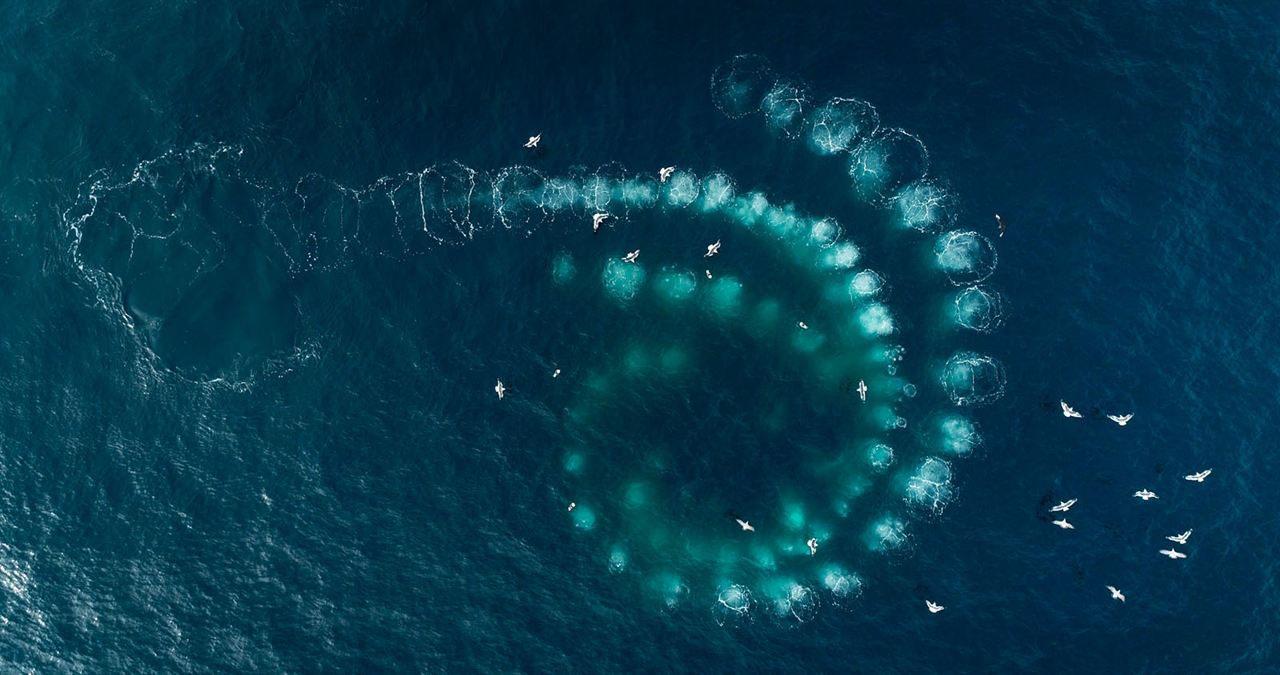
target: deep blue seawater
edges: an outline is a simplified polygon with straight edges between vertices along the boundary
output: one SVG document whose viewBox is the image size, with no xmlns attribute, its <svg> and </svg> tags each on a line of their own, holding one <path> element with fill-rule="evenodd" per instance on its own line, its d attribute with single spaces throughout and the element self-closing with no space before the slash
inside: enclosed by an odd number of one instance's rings
<svg viewBox="0 0 1280 675">
<path fill-rule="evenodd" d="M 861 672 L 1248 673 L 1280 671 L 1280 491 L 1275 488 L 1280 319 L 1280 7 L 1272 3 L 601 3 L 333 2 L 327 3 L 1 2 L 0 13 L 0 670 L 7 672 L 441 671 L 456 672 Z M 611 575 L 604 540 L 619 528 L 602 508 L 596 534 L 576 531 L 564 510 L 574 488 L 562 467 L 576 394 L 633 339 L 685 335 L 706 383 L 621 396 L 592 432 L 626 463 L 660 445 L 677 448 L 655 484 L 690 504 L 674 527 L 767 503 L 802 484 L 793 448 L 766 439 L 827 443 L 848 393 L 816 387 L 785 353 L 641 305 L 624 312 L 600 294 L 596 262 L 625 243 L 563 226 L 489 231 L 462 245 L 421 246 L 394 239 L 388 199 L 351 234 L 349 208 L 408 173 L 455 160 L 488 174 L 522 163 L 554 176 L 614 163 L 638 173 L 671 164 L 724 172 L 810 213 L 835 214 L 890 274 L 908 359 L 941 329 L 928 325 L 922 261 L 892 257 L 839 167 L 769 133 L 759 119 L 729 120 L 712 105 L 710 74 L 734 54 L 760 53 L 816 92 L 873 101 L 884 124 L 911 130 L 962 207 L 957 225 L 995 236 L 992 212 L 1009 221 L 992 283 L 1008 300 L 1004 327 L 977 343 L 1005 364 L 1006 395 L 976 412 L 986 443 L 955 465 L 955 496 L 941 516 L 913 520 L 909 551 L 880 557 L 846 553 L 867 583 L 850 607 L 827 606 L 802 623 L 769 619 L 719 626 L 698 584 L 674 609 L 655 601 L 645 578 L 665 561 Z M 719 221 L 654 216 L 642 261 L 725 237 L 743 280 L 785 287 L 803 307 L 805 286 Z M 78 246 L 72 222 L 93 208 L 96 184 L 126 184 L 141 166 L 144 182 L 110 193 L 115 235 Z M 557 295 L 547 267 L 565 249 L 578 256 L 581 292 Z M 1079 497 L 1069 533 L 1046 523 L 1046 501 Z M 1163 559 L 1164 535 L 1195 528 L 1185 561 Z M 1097 419 L 1095 410 L 1137 413 L 1125 429 Z M 1088 419 L 1064 420 L 1057 399 L 1073 401 Z M 545 146 L 533 155 L 518 145 L 540 130 Z M 491 390 L 497 376 L 513 389 L 499 406 Z M 1144 486 L 1162 497 L 1147 504 L 1128 496 Z M 1180 476 L 1212 466 L 1202 486 Z M 948 606 L 937 616 L 923 611 L 926 597 Z M 1106 583 L 1126 591 L 1125 605 L 1108 598 Z"/>
</svg>

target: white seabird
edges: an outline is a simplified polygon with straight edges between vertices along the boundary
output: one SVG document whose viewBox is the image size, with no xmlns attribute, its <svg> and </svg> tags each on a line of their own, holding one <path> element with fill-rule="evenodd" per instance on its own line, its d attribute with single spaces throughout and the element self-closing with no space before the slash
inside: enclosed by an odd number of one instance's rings
<svg viewBox="0 0 1280 675">
<path fill-rule="evenodd" d="M 640 253 L 639 248 L 625 255 L 622 259 L 625 262 L 632 263 L 636 262 Z"/>
<path fill-rule="evenodd" d="M 675 170 L 675 166 L 661 167 L 658 173 L 660 182 L 661 183 L 665 183 L 671 176 Z"/>
<path fill-rule="evenodd" d="M 570 502 L 567 509 L 568 512 L 572 512 L 576 507 L 576 502 Z"/>
<path fill-rule="evenodd" d="M 1105 586 L 1110 592 L 1112 598 L 1120 601 L 1125 603 L 1125 597 L 1121 591 L 1115 587 L 1110 585 Z"/>
<path fill-rule="evenodd" d="M 1212 469 L 1206 469 L 1206 470 L 1196 473 L 1184 476 L 1184 479 L 1189 481 L 1201 483 L 1212 473 Z"/>
<path fill-rule="evenodd" d="M 721 247 L 721 242 L 718 238 L 714 243 L 707 246 L 707 251 L 704 255 L 705 258 L 710 258 L 717 254 Z"/>
<path fill-rule="evenodd" d="M 868 390 L 864 380 L 860 380 L 858 386 L 857 390 L 861 401 L 865 403 Z"/>
<path fill-rule="evenodd" d="M 1185 545 L 1192 533 L 1192 530 L 1188 530 L 1183 533 L 1175 536 L 1166 536 L 1165 538 L 1180 545 Z"/>
<path fill-rule="evenodd" d="M 926 600 L 926 606 L 929 612 L 935 614 L 944 610 L 945 607 L 928 600 Z"/>
<path fill-rule="evenodd" d="M 530 149 L 536 148 L 541 139 L 541 133 L 534 136 L 530 136 L 526 142 L 522 147 Z"/>
<path fill-rule="evenodd" d="M 598 232 L 601 225 L 607 221 L 611 217 L 610 214 L 603 212 L 597 212 L 592 215 L 593 232 Z"/>
<path fill-rule="evenodd" d="M 1164 549 L 1159 551 L 1162 554 L 1172 559 L 1183 559 L 1187 557 L 1186 555 L 1173 549 Z"/>
<path fill-rule="evenodd" d="M 502 400 L 505 394 L 506 388 L 502 381 L 498 379 L 494 388 L 494 392 L 495 391 L 499 400 Z"/>
<path fill-rule="evenodd" d="M 1134 416 L 1131 412 L 1130 414 L 1120 415 L 1106 415 L 1106 417 L 1120 426 L 1125 426 Z"/>
<path fill-rule="evenodd" d="M 798 321 L 797 324 L 798 327 L 803 330 L 808 330 L 809 326 L 803 321 Z"/>
<path fill-rule="evenodd" d="M 1058 505 L 1051 507 L 1050 512 L 1066 512 L 1079 500 L 1075 498 L 1073 498 L 1059 503 Z"/>
<path fill-rule="evenodd" d="M 1158 495 L 1146 489 L 1142 489 L 1141 491 L 1135 492 L 1133 496 L 1141 499 L 1145 501 L 1149 501 L 1151 499 L 1159 499 Z"/>
<path fill-rule="evenodd" d="M 714 277 L 709 269 L 705 271 L 705 275 L 707 279 L 711 279 Z"/>
<path fill-rule="evenodd" d="M 735 518 L 735 520 L 739 525 L 743 531 L 755 532 L 755 529 L 750 523 L 739 518 Z"/>
<path fill-rule="evenodd" d="M 561 373 L 561 369 L 557 368 L 553 371 L 552 378 L 557 378 L 560 374 Z"/>
<path fill-rule="evenodd" d="M 1063 529 L 1075 529 L 1073 525 L 1068 522 L 1064 517 L 1063 519 L 1052 521 L 1053 524 Z"/>
<path fill-rule="evenodd" d="M 1079 418 L 1084 417 L 1076 411 L 1064 401 L 1060 401 L 1060 403 L 1064 417 L 1073 418 Z"/>
<path fill-rule="evenodd" d="M 811 556 L 816 554 L 818 547 L 818 542 L 816 538 L 811 538 L 806 541 L 806 545 L 808 546 Z"/>
</svg>

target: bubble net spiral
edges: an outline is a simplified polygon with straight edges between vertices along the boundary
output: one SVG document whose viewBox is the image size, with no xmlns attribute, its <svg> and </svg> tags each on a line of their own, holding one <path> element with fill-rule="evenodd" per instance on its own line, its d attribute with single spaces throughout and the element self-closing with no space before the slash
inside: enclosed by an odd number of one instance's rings
<svg viewBox="0 0 1280 675">
<path fill-rule="evenodd" d="M 590 305 L 593 321 L 636 328 L 581 359 L 580 367 L 560 381 L 571 392 L 561 413 L 562 445 L 550 452 L 563 480 L 557 492 L 574 500 L 564 522 L 603 570 L 636 583 L 661 608 L 709 607 L 716 622 L 730 624 L 766 617 L 786 623 L 807 622 L 824 606 L 852 607 L 867 582 L 862 569 L 910 550 L 912 522 L 937 516 L 955 496 L 954 463 L 979 449 L 983 436 L 971 409 L 998 400 L 1006 387 L 1003 367 L 975 343 L 1003 324 L 1004 297 L 984 284 L 997 267 L 995 246 L 977 231 L 956 228 L 959 200 L 930 175 L 925 145 L 909 132 L 884 126 L 874 105 L 842 96 L 816 103 L 804 82 L 777 73 L 763 57 L 743 54 L 721 65 L 710 79 L 712 100 L 729 118 L 759 117 L 769 132 L 844 168 L 853 201 L 874 209 L 876 224 L 910 234 L 900 240 L 923 251 L 918 268 L 877 266 L 836 217 L 806 211 L 761 189 L 743 189 L 728 172 L 681 166 L 663 181 L 654 170 L 630 171 L 617 164 L 553 175 L 527 165 L 483 173 L 453 161 L 351 187 L 314 175 L 281 186 L 250 177 L 237 146 L 198 145 L 141 163 L 126 173 L 100 172 L 87 179 L 63 216 L 70 257 L 100 305 L 114 309 L 132 329 L 146 335 L 133 302 L 169 309 L 231 255 L 231 242 L 252 233 L 289 280 L 344 270 L 358 258 L 407 259 L 505 231 L 519 237 L 588 232 L 593 214 L 608 214 L 602 245 L 575 248 L 568 237 L 546 258 L 544 282 L 551 291 Z M 908 278 L 936 286 L 936 301 L 895 307 L 891 280 Z M 917 326 L 925 354 L 907 353 L 900 337 Z M 708 238 L 691 239 L 694 231 L 715 232 L 725 251 L 706 259 Z M 170 270 L 162 286 L 150 281 L 157 267 Z M 643 249 L 637 261 L 622 260 L 628 248 Z M 753 522 L 754 532 L 742 531 L 737 518 Z"/>
</svg>

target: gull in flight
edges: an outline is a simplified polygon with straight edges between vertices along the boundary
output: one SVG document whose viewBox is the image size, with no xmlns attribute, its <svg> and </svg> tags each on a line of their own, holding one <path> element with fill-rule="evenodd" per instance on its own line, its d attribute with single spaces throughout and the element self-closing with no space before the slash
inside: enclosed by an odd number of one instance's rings
<svg viewBox="0 0 1280 675">
<path fill-rule="evenodd" d="M 1064 401 L 1060 401 L 1060 403 L 1064 417 L 1073 418 L 1079 418 L 1084 417 L 1076 411 Z"/>
<path fill-rule="evenodd" d="M 935 614 L 944 610 L 945 607 L 928 600 L 926 600 L 926 606 L 929 612 Z"/>
<path fill-rule="evenodd" d="M 1068 511 L 1079 499 L 1074 498 L 1061 502 L 1049 510 L 1055 513 Z"/>
<path fill-rule="evenodd" d="M 1149 490 L 1144 489 L 1137 492 L 1135 492 L 1133 496 L 1141 499 L 1144 501 L 1148 501 L 1151 499 L 1159 499 L 1158 495 L 1157 495 Z"/>
<path fill-rule="evenodd" d="M 1063 519 L 1052 521 L 1053 524 L 1063 529 L 1075 529 L 1073 525 L 1068 522 L 1064 517 Z"/>
<path fill-rule="evenodd" d="M 804 322 L 802 321 L 798 321 L 797 324 L 800 329 L 804 330 L 808 330 L 809 326 Z"/>
<path fill-rule="evenodd" d="M 1185 559 L 1187 556 L 1184 554 L 1173 549 L 1164 549 L 1159 551 L 1162 554 L 1172 559 Z"/>
<path fill-rule="evenodd" d="M 861 401 L 864 402 L 866 401 L 866 397 L 868 390 L 864 380 L 860 380 L 858 386 L 857 390 Z"/>
<path fill-rule="evenodd" d="M 1212 473 L 1212 469 L 1206 469 L 1206 470 L 1196 473 L 1184 476 L 1185 480 L 1201 483 Z"/>
<path fill-rule="evenodd" d="M 1124 415 L 1106 415 L 1106 417 L 1120 426 L 1124 426 L 1135 416 L 1131 413 Z"/>
<path fill-rule="evenodd" d="M 625 255 L 622 259 L 624 262 L 633 263 L 637 261 L 640 252 L 639 248 Z"/>
<path fill-rule="evenodd" d="M 592 217 L 593 229 L 593 233 L 598 233 L 600 226 L 610 218 L 610 214 L 603 212 L 596 212 Z"/>
<path fill-rule="evenodd" d="M 660 181 L 660 183 L 665 183 L 671 176 L 675 170 L 675 166 L 661 167 L 658 173 Z"/>
<path fill-rule="evenodd" d="M 1006 229 L 1006 225 L 1002 218 L 999 214 L 995 214 L 995 219 L 998 226 L 999 232 L 999 237 L 1003 237 L 1005 233 Z"/>
<path fill-rule="evenodd" d="M 568 512 L 572 512 L 576 507 L 576 502 L 570 502 L 567 509 Z"/>
<path fill-rule="evenodd" d="M 1125 603 L 1125 597 L 1121 591 L 1115 587 L 1110 585 L 1105 586 L 1110 592 L 1112 598 L 1120 601 Z"/>
<path fill-rule="evenodd" d="M 553 372 L 552 376 L 553 378 L 557 378 L 561 372 L 561 369 L 557 368 Z"/>
<path fill-rule="evenodd" d="M 1192 530 L 1188 530 L 1183 533 L 1175 536 L 1166 536 L 1165 538 L 1180 545 L 1185 545 L 1192 533 Z"/>
<path fill-rule="evenodd" d="M 707 251 L 704 256 L 706 258 L 712 257 L 717 254 L 721 247 L 721 241 L 717 240 L 716 242 L 707 246 Z"/>
<path fill-rule="evenodd" d="M 502 400 L 506 392 L 506 388 L 502 381 L 498 379 L 494 388 L 494 392 L 495 391 L 499 400 Z"/>
<path fill-rule="evenodd" d="M 748 522 L 739 518 L 735 518 L 735 520 L 743 531 L 755 532 L 755 528 Z"/>
<path fill-rule="evenodd" d="M 541 139 L 541 133 L 534 136 L 530 136 L 526 142 L 522 147 L 530 149 L 536 148 Z"/>
<path fill-rule="evenodd" d="M 811 538 L 806 541 L 806 545 L 808 546 L 811 556 L 816 554 L 818 547 L 818 542 L 816 538 Z"/>
</svg>

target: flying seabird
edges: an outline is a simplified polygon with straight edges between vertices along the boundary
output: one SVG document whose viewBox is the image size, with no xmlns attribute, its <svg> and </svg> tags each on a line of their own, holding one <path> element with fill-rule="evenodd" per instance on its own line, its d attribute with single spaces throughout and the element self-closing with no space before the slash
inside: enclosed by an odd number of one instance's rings
<svg viewBox="0 0 1280 675">
<path fill-rule="evenodd" d="M 1055 513 L 1068 511 L 1079 499 L 1074 498 L 1061 502 L 1049 510 Z"/>
<path fill-rule="evenodd" d="M 1124 415 L 1106 415 L 1106 417 L 1120 426 L 1124 426 L 1135 416 L 1131 413 Z"/>
<path fill-rule="evenodd" d="M 611 217 L 610 214 L 603 212 L 596 212 L 592 217 L 593 229 L 593 233 L 598 233 L 600 227 L 605 221 Z"/>
<path fill-rule="evenodd" d="M 1145 501 L 1149 501 L 1151 499 L 1159 499 L 1158 495 L 1146 489 L 1142 489 L 1141 491 L 1135 492 L 1133 496 L 1141 499 Z"/>
<path fill-rule="evenodd" d="M 929 612 L 935 614 L 944 610 L 945 608 L 944 606 L 931 602 L 933 601 L 926 600 L 926 606 Z"/>
<path fill-rule="evenodd" d="M 1064 517 L 1063 519 L 1052 521 L 1053 524 L 1063 529 L 1075 529 L 1073 525 L 1068 522 Z"/>
<path fill-rule="evenodd" d="M 710 258 L 717 254 L 721 247 L 721 241 L 717 240 L 716 242 L 707 246 L 707 251 L 704 255 L 705 258 Z"/>
<path fill-rule="evenodd" d="M 505 394 L 506 388 L 502 381 L 498 379 L 494 388 L 495 391 L 499 400 L 502 400 Z"/>
<path fill-rule="evenodd" d="M 1172 559 L 1183 559 L 1187 557 L 1186 555 L 1173 549 L 1164 549 L 1159 551 L 1162 554 Z"/>
<path fill-rule="evenodd" d="M 739 518 L 733 518 L 738 524 L 743 531 L 755 532 L 755 528 L 748 522 Z"/>
<path fill-rule="evenodd" d="M 1184 476 L 1185 480 L 1201 483 L 1212 473 L 1212 469 L 1206 469 L 1206 470 L 1196 473 Z"/>
<path fill-rule="evenodd" d="M 526 142 L 523 146 L 524 148 L 531 149 L 536 148 L 541 138 L 541 133 L 534 136 L 530 136 Z"/>
<path fill-rule="evenodd" d="M 661 167 L 658 173 L 659 175 L 660 183 L 665 183 L 671 176 L 675 170 L 675 166 Z"/>
<path fill-rule="evenodd" d="M 1060 403 L 1064 417 L 1073 418 L 1083 418 L 1082 414 L 1077 412 L 1069 405 L 1064 401 L 1060 401 Z"/>
<path fill-rule="evenodd" d="M 995 219 L 997 223 L 999 231 L 999 237 L 1003 237 L 1006 230 L 1006 225 L 1002 218 L 999 214 L 995 214 Z"/>
<path fill-rule="evenodd" d="M 811 538 L 806 541 L 806 545 L 808 546 L 811 555 L 816 555 L 818 547 L 818 542 L 816 538 Z"/>
<path fill-rule="evenodd" d="M 1185 545 L 1192 533 L 1192 530 L 1188 530 L 1183 533 L 1175 536 L 1166 536 L 1165 538 L 1180 545 Z"/>
<path fill-rule="evenodd" d="M 860 380 L 858 386 L 857 390 L 861 401 L 864 402 L 866 401 L 866 397 L 868 390 L 864 380 Z"/>
<path fill-rule="evenodd" d="M 1115 587 L 1110 585 L 1105 586 L 1110 592 L 1112 598 L 1120 601 L 1125 603 L 1125 597 L 1121 591 Z"/>
<path fill-rule="evenodd" d="M 637 261 L 640 251 L 641 250 L 637 249 L 625 255 L 622 259 L 624 262 L 633 263 Z"/>
<path fill-rule="evenodd" d="M 808 330 L 808 325 L 803 321 L 798 321 L 797 324 L 800 329 L 804 330 Z"/>
</svg>

